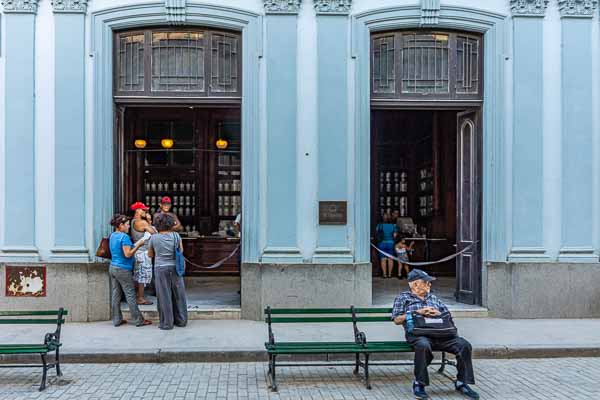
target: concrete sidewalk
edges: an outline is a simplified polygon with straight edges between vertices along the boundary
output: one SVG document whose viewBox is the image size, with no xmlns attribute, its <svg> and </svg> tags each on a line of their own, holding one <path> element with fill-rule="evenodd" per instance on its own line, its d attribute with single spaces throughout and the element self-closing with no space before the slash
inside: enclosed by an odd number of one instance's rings
<svg viewBox="0 0 600 400">
<path fill-rule="evenodd" d="M 127 325 L 116 328 L 109 322 L 89 323 L 68 323 L 63 327 L 62 340 L 64 344 L 62 351 L 65 362 L 183 362 L 261 361 L 267 359 L 263 344 L 267 339 L 267 325 L 263 322 L 240 320 L 195 320 L 184 328 L 176 328 L 171 331 L 158 330 L 157 325 L 142 327 Z M 460 335 L 471 341 L 477 358 L 515 358 L 600 356 L 600 319 L 514 320 L 487 318 L 461 318 L 456 320 Z M 340 323 L 336 324 L 293 324 L 275 325 L 275 336 L 277 341 L 353 341 L 351 324 Z M 30 325 L 6 325 L 0 332 L 0 343 L 40 343 L 50 326 Z M 365 331 L 368 340 L 404 340 L 403 329 L 390 323 L 361 324 L 361 329 Z"/>
</svg>

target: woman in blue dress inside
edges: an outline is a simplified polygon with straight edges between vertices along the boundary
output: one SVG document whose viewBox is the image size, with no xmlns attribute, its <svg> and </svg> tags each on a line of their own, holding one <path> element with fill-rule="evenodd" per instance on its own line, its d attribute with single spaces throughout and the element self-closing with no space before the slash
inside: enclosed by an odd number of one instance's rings
<svg viewBox="0 0 600 400">
<path fill-rule="evenodd" d="M 376 237 L 378 242 L 377 246 L 381 251 L 390 255 L 394 255 L 394 243 L 398 230 L 396 224 L 392 222 L 391 214 L 386 213 L 383 218 L 383 222 L 378 224 L 376 228 Z M 380 252 L 380 263 L 383 278 L 390 278 L 393 270 L 393 260 Z"/>
</svg>

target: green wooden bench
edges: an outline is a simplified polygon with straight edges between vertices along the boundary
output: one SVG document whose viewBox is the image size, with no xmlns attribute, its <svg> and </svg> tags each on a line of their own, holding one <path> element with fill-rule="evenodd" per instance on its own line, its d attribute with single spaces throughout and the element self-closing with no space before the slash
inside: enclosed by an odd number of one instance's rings
<svg viewBox="0 0 600 400">
<path fill-rule="evenodd" d="M 64 317 L 69 313 L 61 307 L 59 310 L 45 311 L 0 311 L 0 324 L 49 324 L 56 325 L 56 330 L 50 333 L 46 333 L 44 337 L 43 343 L 31 344 L 0 344 L 0 355 L 9 355 L 40 354 L 42 362 L 42 364 L 0 364 L 0 368 L 33 367 L 43 367 L 42 381 L 39 390 L 44 390 L 46 386 L 47 371 L 52 368 L 56 368 L 57 376 L 62 376 L 60 365 L 60 348 L 62 344 L 60 340 L 61 327 L 65 322 Z M 49 363 L 47 359 L 47 354 L 55 351 L 54 362 Z"/>
<path fill-rule="evenodd" d="M 291 309 L 274 308 L 268 307 L 264 310 L 265 314 L 265 321 L 268 325 L 268 342 L 264 343 L 268 354 L 268 373 L 270 381 L 270 388 L 277 392 L 276 367 L 311 366 L 353 366 L 355 375 L 359 374 L 361 367 L 364 373 L 363 378 L 367 389 L 371 389 L 369 373 L 369 367 L 373 365 L 413 365 L 413 362 L 378 362 L 374 363 L 370 361 L 370 354 L 395 353 L 404 353 L 413 352 L 412 348 L 406 341 L 377 341 L 369 342 L 364 332 L 360 331 L 358 324 L 373 322 L 385 322 L 392 323 L 390 317 L 392 308 L 356 308 L 352 306 L 345 308 Z M 340 342 L 276 342 L 272 325 L 282 323 L 348 323 L 353 329 L 354 341 Z M 326 355 L 328 363 L 304 363 L 300 362 L 288 363 L 276 363 L 279 355 Z M 329 362 L 329 354 L 352 354 L 356 357 L 354 362 Z M 442 351 L 442 361 L 431 364 L 441 366 L 438 372 L 443 373 L 446 365 L 456 365 L 453 361 L 447 359 L 446 354 Z"/>
</svg>

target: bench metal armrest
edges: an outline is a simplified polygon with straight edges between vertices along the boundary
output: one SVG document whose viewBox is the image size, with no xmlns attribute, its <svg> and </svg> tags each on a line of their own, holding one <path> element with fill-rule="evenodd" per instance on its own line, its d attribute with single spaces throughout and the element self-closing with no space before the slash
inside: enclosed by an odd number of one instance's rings
<svg viewBox="0 0 600 400">
<path fill-rule="evenodd" d="M 364 332 L 359 332 L 355 333 L 355 340 L 356 344 L 359 344 L 363 346 L 366 346 L 367 342 L 366 335 Z"/>
</svg>

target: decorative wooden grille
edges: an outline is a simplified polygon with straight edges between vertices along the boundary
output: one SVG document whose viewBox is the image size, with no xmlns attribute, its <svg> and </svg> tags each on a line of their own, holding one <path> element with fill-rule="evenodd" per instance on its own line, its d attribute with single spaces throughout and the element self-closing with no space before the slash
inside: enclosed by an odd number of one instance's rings
<svg viewBox="0 0 600 400">
<path fill-rule="evenodd" d="M 115 95 L 119 97 L 231 97 L 241 97 L 241 63 L 240 34 L 206 29 L 150 29 L 142 31 L 120 32 L 116 34 L 115 47 Z"/>
<path fill-rule="evenodd" d="M 443 93 L 445 94 L 449 93 L 449 39 L 448 35 L 438 34 L 418 34 L 406 34 L 402 36 L 403 41 L 402 50 L 402 93 L 429 94 Z"/>
<path fill-rule="evenodd" d="M 480 39 L 466 36 L 457 36 L 457 78 L 456 89 L 458 94 L 477 94 L 479 90 L 479 65 L 480 61 L 479 40 Z"/>
<path fill-rule="evenodd" d="M 372 87 L 374 93 L 395 93 L 395 76 L 394 63 L 395 52 L 394 35 L 384 36 L 373 39 L 372 76 Z"/>
<path fill-rule="evenodd" d="M 157 32 L 152 34 L 152 91 L 182 91 L 203 92 L 205 87 L 204 52 L 204 32 Z"/>
<path fill-rule="evenodd" d="M 212 64 L 211 73 L 211 90 L 214 92 L 233 92 L 237 91 L 238 83 L 238 37 L 232 35 L 222 34 L 213 34 L 211 46 L 212 54 L 211 60 Z"/>
<path fill-rule="evenodd" d="M 118 59 L 118 91 L 144 91 L 144 34 L 130 34 L 132 35 L 122 36 L 119 38 Z"/>
<path fill-rule="evenodd" d="M 371 39 L 371 98 L 376 99 L 437 100 L 482 100 L 482 36 L 473 34 L 433 31 L 398 31 L 373 34 Z"/>
</svg>

